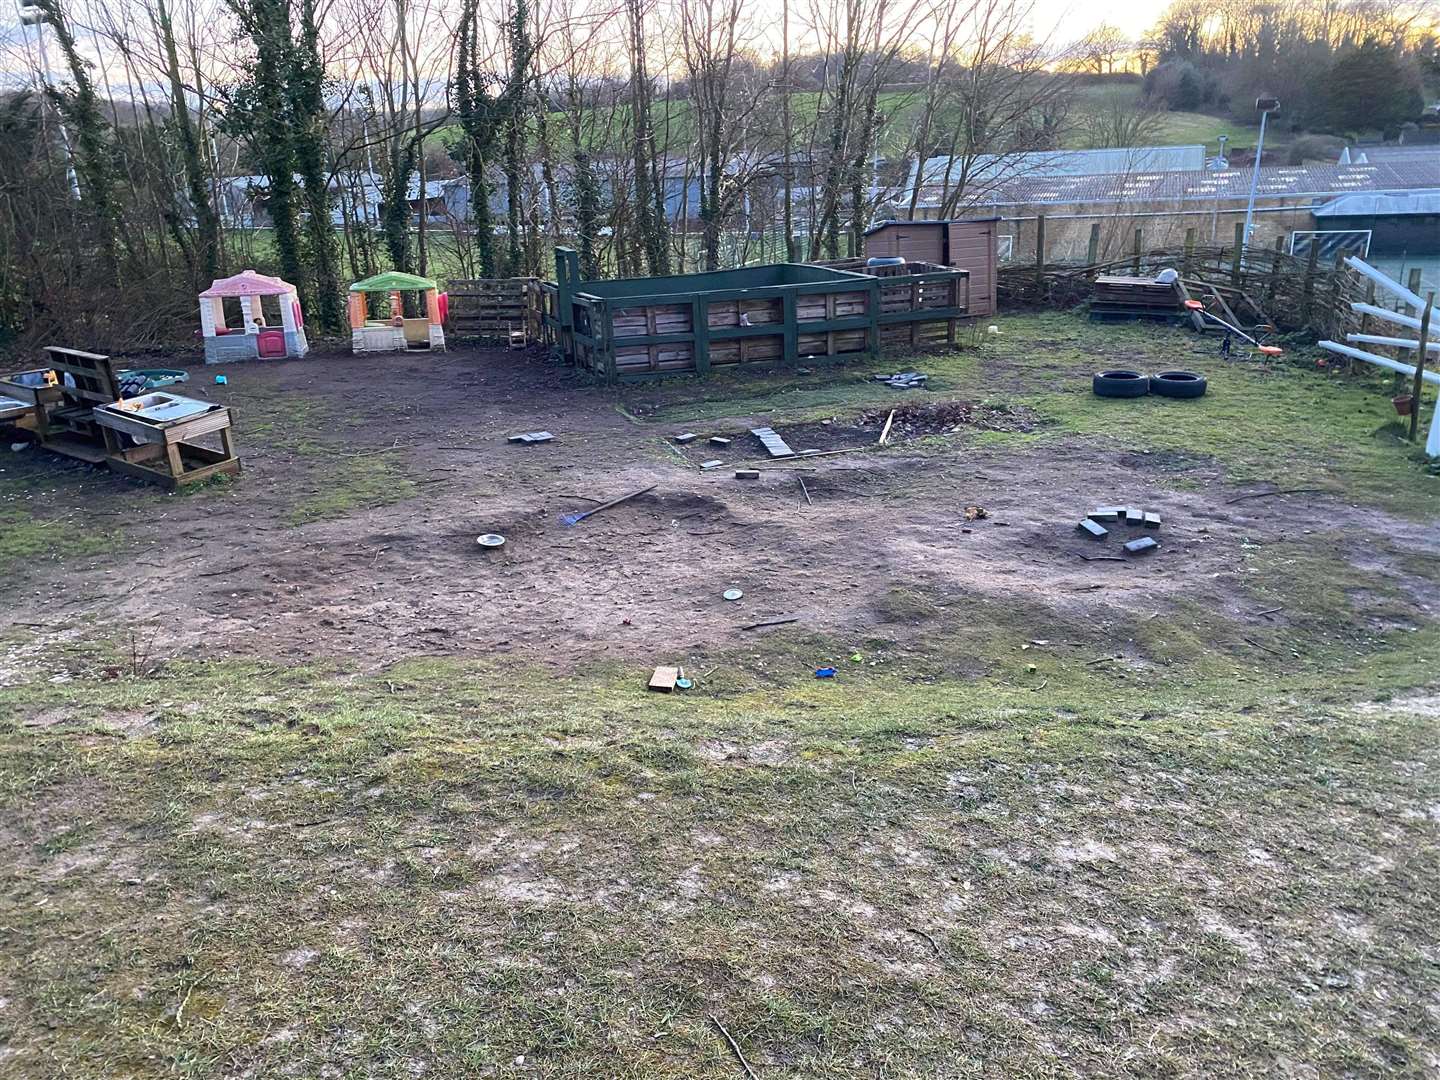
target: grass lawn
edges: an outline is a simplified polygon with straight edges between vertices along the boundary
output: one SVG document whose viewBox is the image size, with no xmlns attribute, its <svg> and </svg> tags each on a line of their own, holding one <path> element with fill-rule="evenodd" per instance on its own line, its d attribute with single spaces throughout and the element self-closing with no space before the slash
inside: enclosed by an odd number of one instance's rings
<svg viewBox="0 0 1440 1080">
<path fill-rule="evenodd" d="M 968 351 L 893 360 L 931 373 L 930 391 L 898 394 L 868 380 L 868 365 L 600 389 L 504 351 L 247 366 L 231 377 L 246 473 L 183 498 L 9 461 L 0 477 L 0 573 L 21 584 L 0 656 L 0 1077 L 745 1077 L 1424 1077 L 1440 1069 L 1435 1007 L 1440 868 L 1439 483 L 1396 435 L 1384 384 L 1293 366 L 1220 363 L 1208 338 L 1047 314 L 1010 316 Z M 1034 418 L 1019 430 L 946 430 L 811 463 L 812 507 L 778 465 L 755 485 L 689 467 L 666 444 L 673 433 L 846 426 L 859 411 L 963 401 Z M 1072 519 L 1084 504 L 1129 493 L 1165 510 L 1161 554 L 1144 563 L 1087 562 Z M 1205 369 L 1212 391 L 1197 402 L 1096 400 L 1087 375 L 1100 365 Z M 676 502 L 609 513 L 565 531 L 540 493 L 621 490 L 646 481 Z M 45 527 L 97 507 L 126 511 L 78 551 Z M 482 563 L 458 542 L 505 513 L 513 562 Z M 646 693 L 651 666 L 679 661 L 697 683 L 685 694 Z M 507 447 L 504 432 L 544 425 L 560 437 L 546 448 Z M 799 622 L 751 632 L 735 625 L 770 610 L 802 612 Z M 745 616 L 708 594 L 744 578 Z M 1240 500 L 1273 487 L 1323 488 L 1319 494 Z"/>
</svg>

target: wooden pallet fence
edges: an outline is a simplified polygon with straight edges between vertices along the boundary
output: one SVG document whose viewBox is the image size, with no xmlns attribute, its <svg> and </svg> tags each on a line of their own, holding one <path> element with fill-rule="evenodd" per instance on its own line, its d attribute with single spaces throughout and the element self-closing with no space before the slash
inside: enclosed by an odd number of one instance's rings
<svg viewBox="0 0 1440 1080">
<path fill-rule="evenodd" d="M 1284 331 L 1305 331 L 1339 340 L 1360 328 L 1361 316 L 1350 309 L 1351 302 L 1366 300 L 1367 282 L 1339 260 L 1330 265 L 1319 261 L 1313 246 L 1308 257 L 1294 257 L 1277 248 L 1253 248 L 1240 253 L 1235 245 L 1199 247 L 1190 240 L 1182 249 L 1153 249 L 1101 263 L 1075 264 L 1012 265 L 1001 268 L 998 289 L 1001 305 L 1011 307 L 1037 306 L 1070 308 L 1090 297 L 1096 277 L 1120 273 L 1155 275 L 1165 267 L 1180 270 L 1187 289 L 1198 298 L 1215 300 L 1215 306 L 1228 311 L 1244 325 L 1270 324 Z"/>
<path fill-rule="evenodd" d="M 512 332 L 523 330 L 529 340 L 539 342 L 544 336 L 541 282 L 532 276 L 502 279 L 453 279 L 449 281 L 447 291 L 448 301 L 447 332 L 456 336 L 507 339 Z"/>
</svg>

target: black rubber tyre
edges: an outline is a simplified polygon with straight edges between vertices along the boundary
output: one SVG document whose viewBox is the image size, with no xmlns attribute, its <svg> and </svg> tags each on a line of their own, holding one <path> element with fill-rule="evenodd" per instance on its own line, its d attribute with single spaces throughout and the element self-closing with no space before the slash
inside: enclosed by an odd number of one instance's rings
<svg viewBox="0 0 1440 1080">
<path fill-rule="evenodd" d="M 1197 398 L 1206 394 L 1207 384 L 1205 377 L 1193 372 L 1175 370 L 1159 372 L 1152 376 L 1149 381 L 1150 392 L 1157 395 L 1175 398 Z"/>
<path fill-rule="evenodd" d="M 1150 381 L 1142 373 L 1125 370 L 1108 370 L 1096 373 L 1093 378 L 1093 391 L 1097 396 L 1115 398 L 1132 398 L 1146 395 L 1150 390 Z"/>
</svg>

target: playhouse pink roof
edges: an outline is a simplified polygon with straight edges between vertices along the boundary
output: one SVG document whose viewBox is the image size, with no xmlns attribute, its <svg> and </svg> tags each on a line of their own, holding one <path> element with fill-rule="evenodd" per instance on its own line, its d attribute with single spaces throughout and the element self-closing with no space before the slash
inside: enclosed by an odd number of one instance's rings
<svg viewBox="0 0 1440 1080">
<path fill-rule="evenodd" d="M 246 270 L 233 276 L 213 281 L 210 288 L 198 295 L 203 298 L 279 295 L 289 294 L 297 292 L 296 288 L 280 278 L 261 274 L 253 270 Z"/>
</svg>

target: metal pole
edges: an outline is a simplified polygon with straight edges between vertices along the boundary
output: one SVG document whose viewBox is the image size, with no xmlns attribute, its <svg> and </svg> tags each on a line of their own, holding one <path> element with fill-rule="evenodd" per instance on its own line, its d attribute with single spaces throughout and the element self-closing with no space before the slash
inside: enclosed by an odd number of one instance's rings
<svg viewBox="0 0 1440 1080">
<path fill-rule="evenodd" d="M 1244 225 L 1244 247 L 1248 249 L 1250 243 L 1253 226 L 1252 222 L 1258 183 L 1259 170 L 1262 156 L 1267 119 L 1269 114 L 1268 110 L 1261 113 L 1260 129 L 1257 144 L 1255 161 L 1252 170 L 1252 176 Z"/>
</svg>

